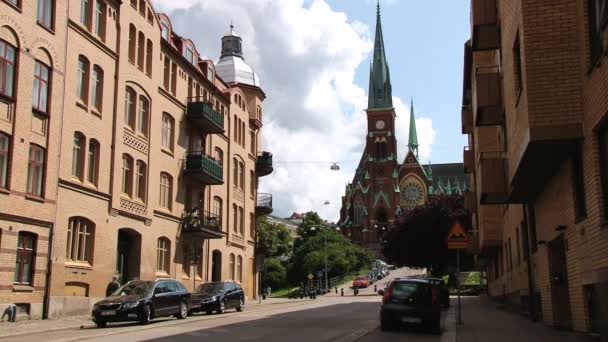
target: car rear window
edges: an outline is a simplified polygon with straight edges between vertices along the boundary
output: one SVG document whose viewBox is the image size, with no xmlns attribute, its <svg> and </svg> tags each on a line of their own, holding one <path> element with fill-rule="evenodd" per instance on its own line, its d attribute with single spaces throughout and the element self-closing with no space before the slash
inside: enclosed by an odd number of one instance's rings
<svg viewBox="0 0 608 342">
<path fill-rule="evenodd" d="M 407 299 L 409 298 L 417 300 L 422 300 L 430 298 L 430 289 L 428 285 L 423 283 L 405 282 L 395 282 L 392 288 L 392 296 L 397 299 Z"/>
</svg>

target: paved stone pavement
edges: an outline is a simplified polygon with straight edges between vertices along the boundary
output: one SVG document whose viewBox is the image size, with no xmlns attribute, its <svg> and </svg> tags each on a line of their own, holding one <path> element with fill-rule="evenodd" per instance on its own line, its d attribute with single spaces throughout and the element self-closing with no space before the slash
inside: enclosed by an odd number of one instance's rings
<svg viewBox="0 0 608 342">
<path fill-rule="evenodd" d="M 462 317 L 463 325 L 457 325 L 456 330 L 456 342 L 484 342 L 488 341 L 497 342 L 583 342 L 598 341 L 588 337 L 577 333 L 557 330 L 539 323 L 533 323 L 526 317 L 517 313 L 509 312 L 499 309 L 492 303 L 488 297 L 484 296 L 480 297 L 462 297 Z M 452 305 L 455 309 L 456 298 L 451 298 Z M 454 314 L 453 320 L 455 321 L 455 310 L 453 310 Z"/>
</svg>

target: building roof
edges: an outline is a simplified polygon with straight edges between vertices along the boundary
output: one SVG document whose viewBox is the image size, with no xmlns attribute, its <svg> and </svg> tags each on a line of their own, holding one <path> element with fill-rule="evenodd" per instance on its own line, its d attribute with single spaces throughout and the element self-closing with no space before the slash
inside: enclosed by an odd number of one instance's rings
<svg viewBox="0 0 608 342">
<path fill-rule="evenodd" d="M 216 66 L 216 73 L 227 83 L 233 83 L 249 85 L 261 88 L 259 77 L 252 68 L 244 60 L 242 48 L 242 39 L 234 30 L 234 26 L 230 25 L 230 30 L 222 39 L 222 50 L 220 59 Z"/>
<path fill-rule="evenodd" d="M 368 99 L 368 109 L 384 109 L 393 108 L 392 97 L 392 88 L 390 80 L 390 74 L 385 51 L 381 22 L 380 10 L 380 6 L 378 2 L 377 11 L 377 16 L 375 37 L 373 61 L 370 72 L 369 90 Z"/>
<path fill-rule="evenodd" d="M 442 188 L 447 193 L 451 192 L 454 193 L 458 192 L 457 186 L 462 191 L 469 188 L 469 181 L 468 177 L 464 172 L 463 163 L 449 163 L 445 164 L 430 164 L 432 171 L 432 185 L 434 189 L 438 189 Z M 451 188 L 449 191 L 445 188 L 449 184 Z"/>
</svg>

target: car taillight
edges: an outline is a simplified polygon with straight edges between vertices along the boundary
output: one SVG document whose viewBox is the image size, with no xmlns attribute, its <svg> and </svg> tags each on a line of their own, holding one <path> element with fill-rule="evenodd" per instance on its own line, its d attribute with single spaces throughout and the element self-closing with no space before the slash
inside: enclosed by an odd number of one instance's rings
<svg viewBox="0 0 608 342">
<path fill-rule="evenodd" d="M 392 287 L 390 286 L 386 288 L 384 292 L 383 301 L 385 302 L 389 300 L 390 300 L 392 292 Z"/>
<path fill-rule="evenodd" d="M 432 304 L 434 305 L 438 304 L 438 289 L 435 287 L 433 287 L 431 292 L 432 296 Z"/>
</svg>

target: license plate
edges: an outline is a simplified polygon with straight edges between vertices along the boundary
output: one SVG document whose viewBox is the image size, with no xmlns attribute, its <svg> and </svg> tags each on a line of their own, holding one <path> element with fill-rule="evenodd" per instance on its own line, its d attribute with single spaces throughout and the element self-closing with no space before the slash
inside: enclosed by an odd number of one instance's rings
<svg viewBox="0 0 608 342">
<path fill-rule="evenodd" d="M 408 317 L 403 317 L 402 320 L 403 323 L 416 323 L 418 324 L 422 322 L 422 320 L 418 318 Z"/>
<path fill-rule="evenodd" d="M 116 311 L 114 310 L 106 310 L 101 312 L 101 316 L 111 316 L 116 315 Z"/>
</svg>

